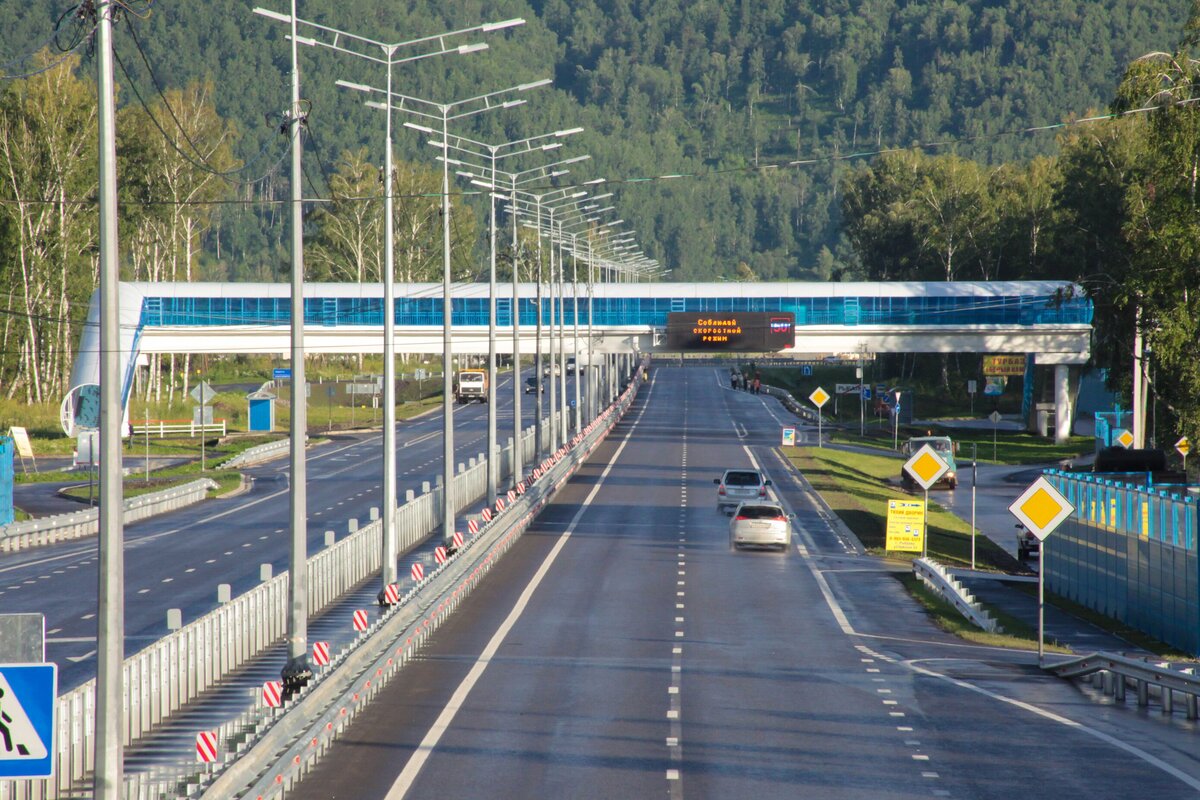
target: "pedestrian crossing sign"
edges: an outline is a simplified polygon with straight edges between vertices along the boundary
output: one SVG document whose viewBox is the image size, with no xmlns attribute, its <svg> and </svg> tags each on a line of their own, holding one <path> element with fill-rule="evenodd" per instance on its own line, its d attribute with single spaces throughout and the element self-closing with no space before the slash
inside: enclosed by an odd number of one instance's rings
<svg viewBox="0 0 1200 800">
<path fill-rule="evenodd" d="M 0 664 L 0 778 L 48 778 L 53 776 L 55 732 L 55 709 L 57 693 L 57 664 Z"/>
</svg>

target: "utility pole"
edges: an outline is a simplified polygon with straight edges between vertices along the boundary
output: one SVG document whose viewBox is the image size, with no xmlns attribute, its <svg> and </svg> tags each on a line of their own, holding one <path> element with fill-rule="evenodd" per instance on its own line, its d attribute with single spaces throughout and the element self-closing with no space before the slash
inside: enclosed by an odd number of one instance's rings
<svg viewBox="0 0 1200 800">
<path fill-rule="evenodd" d="M 121 441 L 122 410 L 121 351 L 119 337 L 119 278 L 114 90 L 112 35 L 114 0 L 103 0 L 97 5 L 98 19 L 96 39 L 98 95 L 100 315 L 100 487 L 98 580 L 97 685 L 95 710 L 94 795 L 98 800 L 120 800 L 123 792 L 123 713 L 124 601 Z"/>
<path fill-rule="evenodd" d="M 290 123 L 291 149 L 291 237 L 292 264 L 291 281 L 291 358 L 292 364 L 290 438 L 290 511 L 291 539 L 289 564 L 288 625 L 287 635 L 288 659 L 281 673 L 285 691 L 291 693 L 303 687 L 313 677 L 307 656 L 307 532 L 305 447 L 306 443 L 306 387 L 303 333 L 304 319 L 303 289 L 304 271 L 303 254 L 302 139 L 301 135 L 302 121 L 298 59 L 296 0 L 291 0 L 291 58 L 292 62 Z"/>
<path fill-rule="evenodd" d="M 511 303 L 513 347 L 512 358 L 513 380 L 513 448 L 511 461 L 513 486 L 520 482 L 523 476 L 522 429 L 522 391 L 520 352 L 520 285 L 518 243 L 518 220 L 514 208 L 512 215 L 512 299 Z M 512 175 L 513 190 L 510 196 L 515 207 L 516 185 L 516 174 Z M 535 372 L 535 395 L 540 389 L 540 376 Z M 491 192 L 496 192 L 495 180 Z"/>
</svg>

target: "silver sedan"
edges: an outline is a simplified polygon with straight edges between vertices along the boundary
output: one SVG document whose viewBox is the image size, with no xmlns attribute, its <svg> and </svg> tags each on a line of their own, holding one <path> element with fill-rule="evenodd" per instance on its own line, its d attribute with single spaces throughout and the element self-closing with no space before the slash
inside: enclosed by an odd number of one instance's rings
<svg viewBox="0 0 1200 800">
<path fill-rule="evenodd" d="M 731 547 L 736 549 L 744 545 L 778 547 L 785 552 L 790 548 L 792 515 L 787 513 L 778 503 L 767 501 L 746 501 L 738 505 L 733 515 L 729 525 Z"/>
</svg>

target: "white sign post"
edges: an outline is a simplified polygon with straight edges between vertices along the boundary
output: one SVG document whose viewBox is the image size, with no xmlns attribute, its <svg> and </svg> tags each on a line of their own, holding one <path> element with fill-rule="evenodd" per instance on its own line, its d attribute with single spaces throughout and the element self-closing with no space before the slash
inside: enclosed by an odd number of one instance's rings
<svg viewBox="0 0 1200 800">
<path fill-rule="evenodd" d="M 817 407 L 818 427 L 818 447 L 823 447 L 822 424 L 822 417 L 821 410 L 830 398 L 829 394 L 819 385 L 809 396 L 809 400 Z"/>
<path fill-rule="evenodd" d="M 201 462 L 201 472 L 206 471 L 205 427 L 210 421 L 206 414 L 205 408 L 217 394 L 207 382 L 203 380 L 188 394 L 200 404 L 200 414 Z"/>
<path fill-rule="evenodd" d="M 993 461 L 998 461 L 997 452 L 997 437 L 998 425 L 1002 418 L 1001 415 L 998 411 L 994 411 L 988 416 L 993 425 Z"/>
<path fill-rule="evenodd" d="M 1075 511 L 1074 507 L 1043 475 L 1027 488 L 1009 507 L 1010 512 L 1039 540 L 1038 599 L 1038 658 L 1040 667 L 1044 659 L 1044 587 L 1045 539 Z"/>
<path fill-rule="evenodd" d="M 928 491 L 949 469 L 949 465 L 929 444 L 925 444 L 905 462 L 903 469 L 924 489 L 925 508 L 928 508 Z M 927 555 L 928 547 L 927 514 L 924 526 L 924 542 L 923 557 Z"/>
</svg>

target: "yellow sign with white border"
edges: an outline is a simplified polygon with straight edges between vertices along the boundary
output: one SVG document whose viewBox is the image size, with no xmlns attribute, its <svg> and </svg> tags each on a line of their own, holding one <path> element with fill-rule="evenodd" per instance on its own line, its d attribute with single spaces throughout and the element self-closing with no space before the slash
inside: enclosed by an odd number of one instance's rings
<svg viewBox="0 0 1200 800">
<path fill-rule="evenodd" d="M 921 500 L 888 499 L 888 506 L 885 549 L 889 551 L 924 552 L 925 501 Z"/>
</svg>

